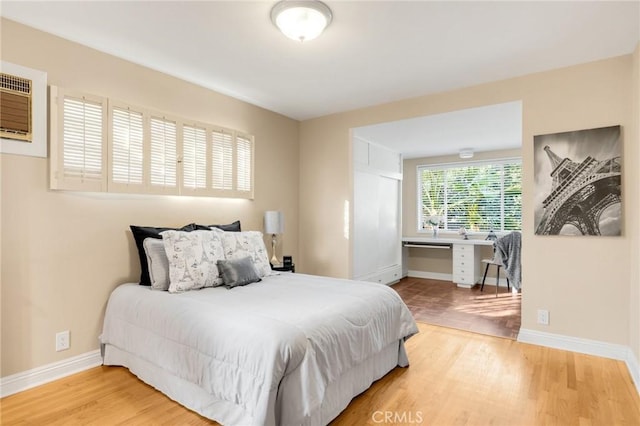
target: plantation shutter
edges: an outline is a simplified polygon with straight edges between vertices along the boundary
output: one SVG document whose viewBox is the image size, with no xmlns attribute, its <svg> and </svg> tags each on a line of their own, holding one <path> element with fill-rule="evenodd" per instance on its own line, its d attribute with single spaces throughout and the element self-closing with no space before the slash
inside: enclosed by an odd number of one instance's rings
<svg viewBox="0 0 640 426">
<path fill-rule="evenodd" d="M 236 187 L 237 191 L 247 193 L 247 196 L 253 197 L 253 142 L 251 138 L 247 136 L 238 135 L 236 143 L 237 156 L 236 165 L 237 186 Z"/>
<path fill-rule="evenodd" d="M 143 113 L 135 111 L 129 108 L 114 105 L 111 109 L 111 138 L 110 153 L 111 157 L 110 168 L 111 173 L 109 182 L 111 190 L 129 192 L 133 190 L 140 192 L 144 182 L 143 169 L 144 120 Z"/>
<path fill-rule="evenodd" d="M 205 129 L 193 126 L 184 125 L 183 130 L 183 188 L 190 190 L 207 190 L 207 133 Z"/>
<path fill-rule="evenodd" d="M 211 160 L 212 182 L 212 188 L 215 190 L 233 190 L 233 135 L 229 132 L 222 130 L 215 130 L 211 132 L 212 138 L 212 155 Z"/>
<path fill-rule="evenodd" d="M 150 120 L 150 183 L 152 192 L 177 193 L 177 126 L 176 122 L 168 119 L 152 116 Z"/>
<path fill-rule="evenodd" d="M 104 191 L 106 186 L 106 125 L 106 99 L 99 97 L 81 94 L 52 87 L 51 92 L 52 103 L 56 105 L 51 114 L 52 130 L 52 142 L 51 153 L 52 157 L 51 180 L 51 188 L 56 189 L 71 189 L 93 191 Z"/>
<path fill-rule="evenodd" d="M 50 165 L 50 188 L 55 189 L 90 191 L 146 193 L 229 197 L 253 199 L 254 193 L 254 136 L 239 133 L 234 130 L 173 117 L 157 112 L 100 97 L 51 86 L 50 93 L 50 126 L 51 142 Z"/>
</svg>

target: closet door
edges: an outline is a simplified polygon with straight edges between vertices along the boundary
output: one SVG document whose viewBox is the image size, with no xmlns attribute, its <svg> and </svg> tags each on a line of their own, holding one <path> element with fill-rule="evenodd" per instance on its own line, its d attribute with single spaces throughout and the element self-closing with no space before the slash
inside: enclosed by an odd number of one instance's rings
<svg viewBox="0 0 640 426">
<path fill-rule="evenodd" d="M 401 262 L 402 258 L 401 243 L 401 205 L 402 161 L 401 155 L 386 148 L 354 137 L 352 148 L 353 172 L 353 186 L 352 255 L 352 277 L 355 279 L 387 284 L 398 281 L 402 277 Z"/>
<path fill-rule="evenodd" d="M 401 256 L 400 243 L 401 239 L 399 203 L 400 203 L 400 181 L 396 179 L 383 176 L 378 176 L 378 225 L 377 233 L 378 247 L 378 262 L 377 267 L 381 269 L 401 265 Z"/>
<path fill-rule="evenodd" d="M 378 248 L 379 197 L 378 176 L 370 173 L 362 172 L 354 172 L 354 186 L 353 251 L 353 277 L 357 279 L 366 275 L 374 273 L 378 270 L 378 261 L 377 246 Z"/>
</svg>

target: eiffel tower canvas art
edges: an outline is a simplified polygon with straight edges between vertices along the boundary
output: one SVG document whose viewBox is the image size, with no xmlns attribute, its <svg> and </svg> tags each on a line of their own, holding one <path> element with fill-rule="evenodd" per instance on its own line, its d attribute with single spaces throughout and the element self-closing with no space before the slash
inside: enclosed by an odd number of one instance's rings
<svg viewBox="0 0 640 426">
<path fill-rule="evenodd" d="M 535 212 L 535 235 L 574 235 L 617 236 L 621 235 L 622 223 L 622 203 L 621 183 L 622 167 L 621 160 L 622 146 L 620 125 L 608 127 L 534 136 Z"/>
</svg>

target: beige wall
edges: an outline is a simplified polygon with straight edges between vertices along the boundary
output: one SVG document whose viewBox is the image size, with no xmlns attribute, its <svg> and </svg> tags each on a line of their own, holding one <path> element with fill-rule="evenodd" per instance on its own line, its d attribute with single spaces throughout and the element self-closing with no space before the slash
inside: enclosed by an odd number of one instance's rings
<svg viewBox="0 0 640 426">
<path fill-rule="evenodd" d="M 103 314 L 110 291 L 120 283 L 138 280 L 140 268 L 128 225 L 182 225 L 189 222 L 210 223 L 226 223 L 240 218 L 244 229 L 261 230 L 264 210 L 276 209 L 284 211 L 286 225 L 282 252 L 298 257 L 298 122 L 282 116 L 197 86 L 6 20 L 1 20 L 1 60 L 48 72 L 48 84 L 78 89 L 166 112 L 255 134 L 256 143 L 255 200 L 80 193 L 48 191 L 48 163 L 46 159 L 2 154 L 0 160 L 2 189 L 1 226 L 2 233 L 1 292 L 1 377 L 97 349 Z M 54 334 L 63 330 L 71 330 L 71 350 L 54 352 Z"/>
<path fill-rule="evenodd" d="M 351 200 L 349 136 L 354 127 L 510 101 L 523 100 L 523 284 L 526 289 L 523 304 L 523 327 L 533 329 L 629 345 L 640 355 L 640 220 L 636 213 L 640 207 L 639 94 L 638 47 L 632 55 L 319 118 L 301 123 L 231 98 L 2 19 L 0 59 L 48 72 L 49 84 L 73 88 L 252 133 L 256 138 L 256 197 L 255 201 L 197 198 L 56 192 L 48 190 L 48 165 L 45 159 L 0 154 L 0 221 L 1 377 L 96 349 L 108 293 L 119 283 L 138 279 L 139 270 L 128 225 L 179 225 L 189 222 L 229 222 L 240 218 L 245 229 L 262 229 L 262 213 L 268 209 L 282 209 L 287 221 L 283 252 L 294 255 L 300 271 L 342 277 L 349 276 L 350 241 L 344 235 L 345 203 Z M 533 235 L 533 135 L 616 124 L 624 126 L 624 236 L 615 238 L 581 238 L 537 237 Z M 71 329 L 71 350 L 58 353 L 54 352 L 54 332 Z M 535 325 L 535 309 L 546 308 L 552 312 L 549 327 Z"/>
<path fill-rule="evenodd" d="M 403 236 L 429 236 L 429 234 L 418 233 L 417 186 L 417 167 L 421 165 L 436 164 L 458 163 L 463 162 L 457 155 L 409 159 L 403 161 L 402 211 Z M 421 248 L 416 248 L 408 250 L 408 270 L 413 271 L 420 271 L 451 275 L 453 269 L 451 252 L 439 250 L 428 250 Z M 521 158 L 521 149 L 506 150 L 483 152 L 476 152 L 472 161 L 506 158 Z M 493 257 L 492 247 L 481 247 L 482 258 L 489 258 Z M 449 236 L 453 238 L 458 238 L 458 234 L 454 231 L 449 233 L 440 231 L 442 236 Z M 495 277 L 497 268 L 490 268 L 486 277 Z M 494 284 L 494 281 L 488 279 L 487 283 Z M 501 276 L 504 280 L 504 272 Z"/>
<path fill-rule="evenodd" d="M 349 180 L 350 173 L 349 150 L 350 129 L 355 127 L 492 104 L 519 100 L 523 101 L 523 282 L 522 327 L 531 329 L 620 344 L 629 345 L 630 295 L 630 248 L 639 235 L 630 233 L 638 220 L 638 180 L 631 180 L 629 171 L 640 166 L 639 156 L 624 156 L 624 235 L 620 237 L 595 237 L 573 238 L 554 236 L 534 236 L 533 221 L 533 135 L 621 124 L 624 128 L 624 153 L 638 147 L 637 133 L 629 132 L 632 121 L 632 56 L 628 55 L 596 62 L 497 82 L 328 116 L 302 122 L 300 129 L 300 252 L 301 270 L 345 277 L 349 274 L 349 241 L 342 236 L 344 201 L 350 199 Z M 550 326 L 536 325 L 536 311 L 539 307 L 550 310 Z"/>
<path fill-rule="evenodd" d="M 637 143 L 627 143 L 628 155 L 636 160 L 631 162 L 632 172 L 629 176 L 629 181 L 636 184 L 630 184 L 628 192 L 632 193 L 635 197 L 628 211 L 637 218 L 640 206 L 640 93 L 640 42 L 633 53 L 632 86 L 632 124 L 629 134 L 630 140 Z M 630 252 L 631 277 L 630 284 L 630 316 L 629 320 L 630 328 L 630 346 L 635 354 L 637 364 L 640 365 L 640 219 L 630 223 L 629 233 L 632 238 L 632 246 Z"/>
</svg>

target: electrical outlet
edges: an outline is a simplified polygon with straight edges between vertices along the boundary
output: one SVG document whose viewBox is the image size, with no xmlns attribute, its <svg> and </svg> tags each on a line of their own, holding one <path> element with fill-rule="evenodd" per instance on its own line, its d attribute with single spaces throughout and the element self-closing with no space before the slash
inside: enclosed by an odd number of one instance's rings
<svg viewBox="0 0 640 426">
<path fill-rule="evenodd" d="M 56 334 L 55 347 L 56 351 L 61 351 L 66 350 L 70 348 L 70 332 L 68 330 L 57 333 Z"/>
<path fill-rule="evenodd" d="M 549 325 L 549 311 L 544 309 L 539 309 L 537 312 L 537 323 L 540 324 L 545 325 Z"/>
</svg>

